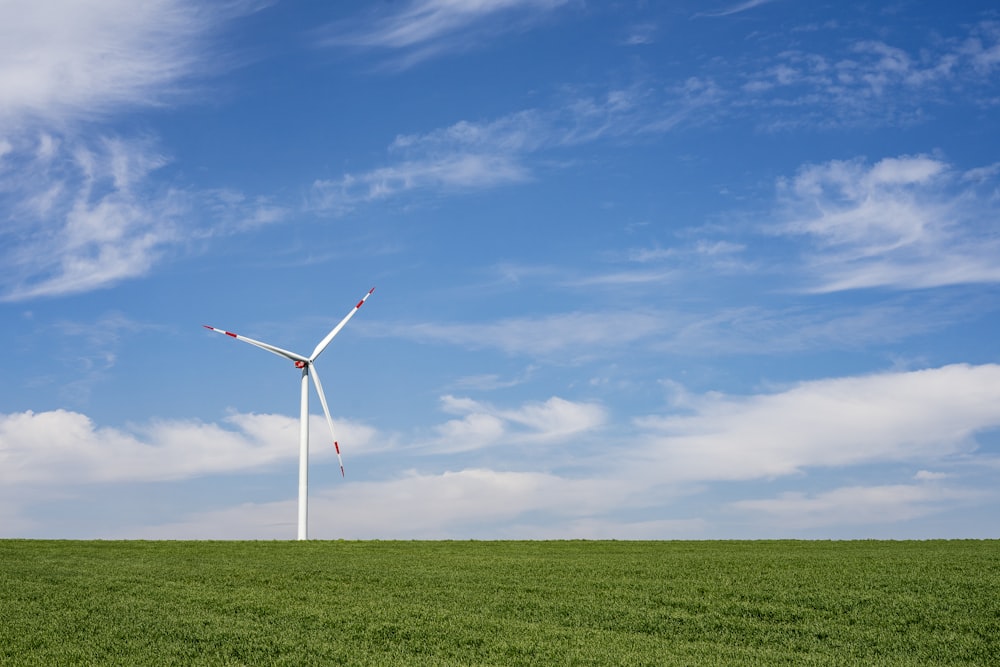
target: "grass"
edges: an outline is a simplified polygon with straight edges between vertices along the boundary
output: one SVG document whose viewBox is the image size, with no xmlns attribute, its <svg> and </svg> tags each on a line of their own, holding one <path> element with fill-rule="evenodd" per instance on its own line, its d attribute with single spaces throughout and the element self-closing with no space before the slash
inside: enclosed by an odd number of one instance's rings
<svg viewBox="0 0 1000 667">
<path fill-rule="evenodd" d="M 1000 541 L 830 542 L 87 542 L 0 540 L 0 665 L 481 665 L 1000 665 Z"/>
</svg>

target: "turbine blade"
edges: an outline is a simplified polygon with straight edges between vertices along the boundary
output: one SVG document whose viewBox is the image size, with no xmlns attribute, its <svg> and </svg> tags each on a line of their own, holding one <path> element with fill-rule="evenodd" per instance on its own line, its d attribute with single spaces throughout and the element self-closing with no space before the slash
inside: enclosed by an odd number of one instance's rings
<svg viewBox="0 0 1000 667">
<path fill-rule="evenodd" d="M 208 329 L 232 337 L 293 361 L 300 361 L 304 363 L 308 363 L 309 359 L 300 355 L 269 344 L 230 332 L 212 327 L 207 325 L 202 325 Z"/>
<path fill-rule="evenodd" d="M 321 383 L 315 365 L 310 365 L 311 376 L 317 391 L 331 433 L 331 437 L 335 448 L 342 475 L 345 476 L 343 463 L 339 446 L 337 441 L 333 422 Z"/>
<path fill-rule="evenodd" d="M 308 360 L 310 362 L 314 361 L 325 349 L 331 341 L 354 315 L 371 295 L 375 289 L 373 286 L 368 292 L 356 305 L 341 321 L 338 325 L 331 330 L 327 335 L 316 347 Z"/>
</svg>

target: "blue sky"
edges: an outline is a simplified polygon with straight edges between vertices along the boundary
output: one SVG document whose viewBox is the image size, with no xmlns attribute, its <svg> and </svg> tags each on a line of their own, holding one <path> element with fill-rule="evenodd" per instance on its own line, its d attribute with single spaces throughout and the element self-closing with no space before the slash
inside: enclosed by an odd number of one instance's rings
<svg viewBox="0 0 1000 667">
<path fill-rule="evenodd" d="M 299 373 L 290 363 L 202 328 L 205 323 L 307 354 L 373 285 L 377 291 L 318 361 L 348 472 L 342 480 L 314 394 L 310 474 L 311 538 L 998 538 L 1000 455 L 1000 14 L 991 3 L 812 3 L 778 0 L 665 3 L 564 0 L 410 0 L 366 2 L 31 0 L 0 7 L 0 537 L 289 539 L 295 536 Z"/>
</svg>

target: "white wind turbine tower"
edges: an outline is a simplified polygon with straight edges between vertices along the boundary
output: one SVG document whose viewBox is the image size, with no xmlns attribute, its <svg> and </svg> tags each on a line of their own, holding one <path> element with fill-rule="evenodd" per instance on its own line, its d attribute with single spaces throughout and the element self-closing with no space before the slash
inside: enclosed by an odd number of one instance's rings
<svg viewBox="0 0 1000 667">
<path fill-rule="evenodd" d="M 325 397 L 320 379 L 314 365 L 316 358 L 322 353 L 332 340 L 356 313 L 374 291 L 374 286 L 340 322 L 327 335 L 316 347 L 308 357 L 265 343 L 206 325 L 204 327 L 240 340 L 293 361 L 296 368 L 301 369 L 300 441 L 298 516 L 298 540 L 307 540 L 308 492 L 308 424 L 309 376 L 313 379 L 331 434 L 343 477 L 344 473 L 343 462 L 334 430 L 333 421 Z"/>
</svg>

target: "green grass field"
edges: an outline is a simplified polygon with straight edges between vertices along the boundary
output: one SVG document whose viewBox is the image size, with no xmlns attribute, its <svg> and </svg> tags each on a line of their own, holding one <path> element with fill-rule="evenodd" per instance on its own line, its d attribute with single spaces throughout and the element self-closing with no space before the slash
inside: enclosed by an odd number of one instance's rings
<svg viewBox="0 0 1000 667">
<path fill-rule="evenodd" d="M 148 664 L 275 665 L 522 665 L 1000 665 L 1000 541 L 858 542 L 133 542 L 85 542 L 0 540 L 0 665 Z"/>
</svg>

